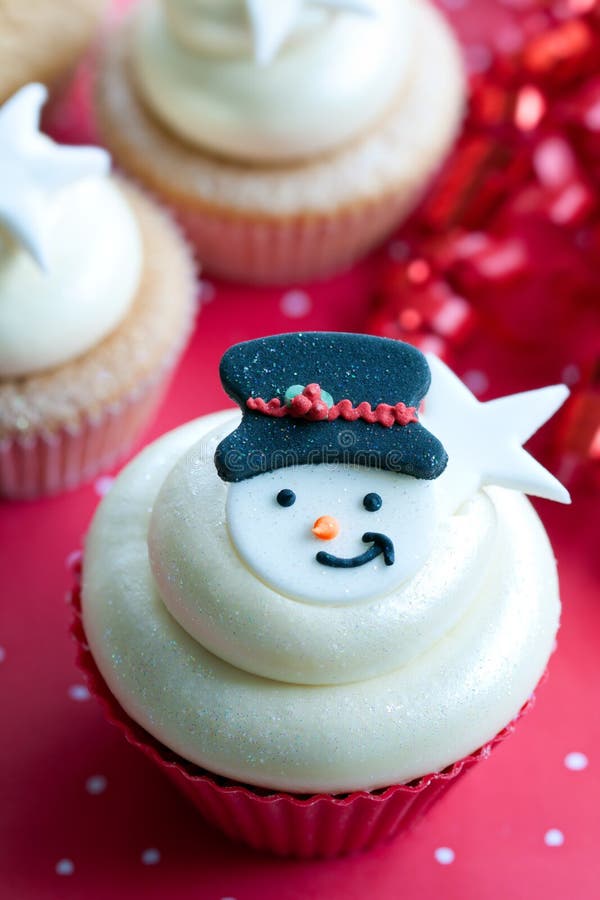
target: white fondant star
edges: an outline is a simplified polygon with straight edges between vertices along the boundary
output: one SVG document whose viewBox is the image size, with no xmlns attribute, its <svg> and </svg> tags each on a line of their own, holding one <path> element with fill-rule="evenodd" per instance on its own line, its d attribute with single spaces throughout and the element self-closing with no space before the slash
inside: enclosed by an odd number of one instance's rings
<svg viewBox="0 0 600 900">
<path fill-rule="evenodd" d="M 42 84 L 32 83 L 19 90 L 0 108 L 0 222 L 27 251 L 42 269 L 47 269 L 48 215 L 55 192 L 86 177 L 106 175 L 110 169 L 110 156 L 106 151 L 95 147 L 76 147 L 60 146 L 39 131 L 40 111 L 47 98 L 47 90 Z"/>
<path fill-rule="evenodd" d="M 370 16 L 376 15 L 374 0 L 245 0 L 253 34 L 255 59 L 258 64 L 268 66 L 292 32 L 296 25 L 303 7 L 309 5 L 322 7 L 334 11 L 343 11 Z"/>
<path fill-rule="evenodd" d="M 432 375 L 431 387 L 425 399 L 423 423 L 443 444 L 449 456 L 448 469 L 442 474 L 444 493 L 453 512 L 482 486 L 496 485 L 564 503 L 570 503 L 569 493 L 559 481 L 521 446 L 561 407 L 570 392 L 565 385 L 557 385 L 504 397 L 484 403 L 479 402 L 471 392 L 449 368 L 434 355 L 427 356 Z"/>
</svg>

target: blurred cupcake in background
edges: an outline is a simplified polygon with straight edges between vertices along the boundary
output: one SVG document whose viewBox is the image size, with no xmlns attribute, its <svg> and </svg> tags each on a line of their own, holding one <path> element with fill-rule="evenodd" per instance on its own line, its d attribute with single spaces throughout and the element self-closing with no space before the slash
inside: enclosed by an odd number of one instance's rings
<svg viewBox="0 0 600 900">
<path fill-rule="evenodd" d="M 0 0 L 0 58 L 2 62 L 0 69 L 0 103 L 4 102 L 19 88 L 33 81 L 45 82 L 54 94 L 63 87 L 80 59 L 96 35 L 108 5 L 107 0 L 12 0 Z"/>
<path fill-rule="evenodd" d="M 170 219 L 137 189 L 110 176 L 110 155 L 96 147 L 61 147 L 39 132 L 39 115 L 47 93 L 41 84 L 31 84 L 20 90 L 0 110 L 0 497 L 30 498 L 74 487 L 122 459 L 155 409 L 190 332 L 195 306 L 195 275 L 190 252 Z"/>
<path fill-rule="evenodd" d="M 100 64 L 96 103 L 102 136 L 119 164 L 167 202 L 184 226 L 204 267 L 223 277 L 258 283 L 277 283 L 325 277 L 350 265 L 385 237 L 412 208 L 448 150 L 460 124 L 465 90 L 459 50 L 440 14 L 420 0 L 220 0 L 143 0 L 108 42 Z"/>
</svg>

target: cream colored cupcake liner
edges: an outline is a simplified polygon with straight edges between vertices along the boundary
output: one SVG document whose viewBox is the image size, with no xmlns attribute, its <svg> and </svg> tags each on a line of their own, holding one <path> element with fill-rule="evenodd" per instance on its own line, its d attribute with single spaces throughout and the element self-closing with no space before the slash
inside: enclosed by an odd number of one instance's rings
<svg viewBox="0 0 600 900">
<path fill-rule="evenodd" d="M 23 437 L 16 435 L 0 440 L 0 497 L 11 499 L 31 499 L 55 494 L 75 488 L 112 468 L 126 457 L 155 413 L 168 387 L 176 362 L 175 358 L 155 377 L 97 415 L 83 416 L 77 424 L 64 426 L 55 430 L 30 433 Z"/>
<path fill-rule="evenodd" d="M 215 211 L 205 212 L 180 205 L 172 207 L 172 211 L 184 229 L 204 266 L 217 276 L 251 284 L 282 284 L 323 279 L 349 268 L 391 233 L 407 206 L 407 198 L 399 195 L 390 195 L 331 215 L 309 216 L 277 221 L 233 217 Z"/>
</svg>

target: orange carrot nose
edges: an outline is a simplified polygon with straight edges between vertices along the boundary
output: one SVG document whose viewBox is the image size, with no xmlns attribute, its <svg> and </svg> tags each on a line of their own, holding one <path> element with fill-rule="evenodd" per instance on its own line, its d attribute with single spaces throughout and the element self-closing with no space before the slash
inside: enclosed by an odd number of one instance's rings
<svg viewBox="0 0 600 900">
<path fill-rule="evenodd" d="M 325 515 L 318 518 L 315 522 L 312 528 L 313 535 L 322 540 L 330 540 L 334 538 L 339 534 L 340 526 L 337 519 L 329 515 Z"/>
</svg>

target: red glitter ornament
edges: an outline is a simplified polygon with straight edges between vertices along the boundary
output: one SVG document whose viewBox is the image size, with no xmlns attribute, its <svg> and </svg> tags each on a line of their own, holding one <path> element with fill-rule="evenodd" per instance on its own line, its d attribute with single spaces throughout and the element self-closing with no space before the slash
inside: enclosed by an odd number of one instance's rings
<svg viewBox="0 0 600 900">
<path fill-rule="evenodd" d="M 574 366 L 586 371 L 586 361 L 600 358 L 600 76 L 600 2 L 596 0 L 502 0 L 515 10 L 515 23 L 505 51 L 496 51 L 487 70 L 471 77 L 470 103 L 464 129 L 455 149 L 420 208 L 398 236 L 385 262 L 369 325 L 375 333 L 404 340 L 460 365 L 461 356 L 475 341 L 507 362 L 513 352 L 516 366 L 530 370 L 542 380 L 555 381 Z M 578 387 L 556 439 L 572 462 L 574 453 L 583 465 L 595 465 L 600 449 L 600 404 L 597 385 L 589 380 Z"/>
<path fill-rule="evenodd" d="M 562 481 L 574 489 L 580 484 L 590 487 L 591 482 L 600 487 L 600 358 L 598 358 L 590 376 L 583 378 L 581 383 L 577 385 L 560 418 L 555 437 L 555 454 L 558 459 L 557 468 Z"/>
</svg>

